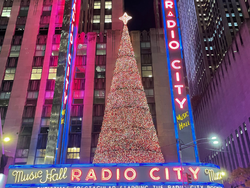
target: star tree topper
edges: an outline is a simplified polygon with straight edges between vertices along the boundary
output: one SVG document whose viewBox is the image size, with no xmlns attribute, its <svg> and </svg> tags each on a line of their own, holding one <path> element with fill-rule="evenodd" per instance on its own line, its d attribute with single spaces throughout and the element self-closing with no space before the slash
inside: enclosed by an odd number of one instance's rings
<svg viewBox="0 0 250 188">
<path fill-rule="evenodd" d="M 118 19 L 124 22 L 124 25 L 127 25 L 127 23 L 131 18 L 132 20 L 132 17 L 127 15 L 126 11 L 123 16 Z"/>
</svg>

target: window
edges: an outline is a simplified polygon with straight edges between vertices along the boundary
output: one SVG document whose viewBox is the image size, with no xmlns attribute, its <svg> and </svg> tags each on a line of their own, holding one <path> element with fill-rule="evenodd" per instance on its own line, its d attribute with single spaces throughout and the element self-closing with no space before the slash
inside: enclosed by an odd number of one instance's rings
<svg viewBox="0 0 250 188">
<path fill-rule="evenodd" d="M 94 15 L 93 19 L 93 23 L 100 23 L 100 15 Z"/>
<path fill-rule="evenodd" d="M 105 76 L 106 66 L 96 66 L 96 78 L 105 78 Z"/>
<path fill-rule="evenodd" d="M 45 95 L 45 99 L 53 99 L 54 93 L 54 91 L 46 91 Z"/>
<path fill-rule="evenodd" d="M 99 2 L 94 2 L 94 9 L 100 9 L 101 7 L 101 2 L 97 1 Z"/>
<path fill-rule="evenodd" d="M 9 57 L 19 57 L 20 50 L 21 46 L 19 45 L 14 45 L 11 47 L 11 51 Z"/>
<path fill-rule="evenodd" d="M 99 43 L 98 45 L 97 43 L 96 50 L 96 55 L 106 55 L 106 44 L 104 43 Z"/>
<path fill-rule="evenodd" d="M 1 17 L 10 17 L 11 12 L 11 8 L 13 7 L 3 7 L 3 11 L 2 12 Z"/>
<path fill-rule="evenodd" d="M 46 45 L 37 45 L 36 48 L 35 56 L 44 56 L 45 54 Z"/>
<path fill-rule="evenodd" d="M 152 66 L 142 66 L 142 77 L 152 77 Z"/>
<path fill-rule="evenodd" d="M 49 72 L 48 80 L 49 79 L 56 79 L 57 68 L 55 67 L 50 67 Z"/>
<path fill-rule="evenodd" d="M 1 92 L 0 95 L 0 99 L 9 99 L 10 97 L 10 92 Z"/>
<path fill-rule="evenodd" d="M 44 127 L 44 126 L 47 127 L 50 125 L 50 118 L 42 118 L 41 121 L 41 126 Z"/>
<path fill-rule="evenodd" d="M 43 68 L 33 68 L 32 71 L 31 76 L 31 80 L 40 80 L 41 79 L 42 69 Z"/>
<path fill-rule="evenodd" d="M 108 1 L 106 2 L 105 3 L 105 9 L 112 9 L 112 1 Z"/>
<path fill-rule="evenodd" d="M 145 93 L 147 97 L 155 96 L 154 95 L 154 90 L 152 89 L 145 89 Z"/>
<path fill-rule="evenodd" d="M 141 42 L 141 48 L 150 48 L 150 42 Z"/>
<path fill-rule="evenodd" d="M 38 92 L 28 92 L 27 97 L 27 99 L 37 99 L 38 97 Z"/>
<path fill-rule="evenodd" d="M 7 68 L 5 72 L 4 80 L 14 80 L 14 79 L 16 68 Z"/>
<path fill-rule="evenodd" d="M 51 11 L 52 7 L 50 6 L 44 6 L 43 9 L 43 11 Z"/>
<path fill-rule="evenodd" d="M 81 79 L 85 78 L 85 67 L 83 67 L 79 66 L 79 68 L 77 65 L 75 72 L 75 78 Z"/>
<path fill-rule="evenodd" d="M 80 159 L 80 148 L 76 147 L 72 147 L 74 148 L 68 148 L 67 155 L 67 159 Z"/>
<path fill-rule="evenodd" d="M 105 15 L 105 23 L 112 23 L 112 15 Z"/>
<path fill-rule="evenodd" d="M 83 99 L 84 97 L 84 91 L 74 91 L 74 93 L 73 98 L 76 99 Z"/>
<path fill-rule="evenodd" d="M 94 93 L 95 98 L 105 98 L 105 90 L 95 90 Z"/>
</svg>

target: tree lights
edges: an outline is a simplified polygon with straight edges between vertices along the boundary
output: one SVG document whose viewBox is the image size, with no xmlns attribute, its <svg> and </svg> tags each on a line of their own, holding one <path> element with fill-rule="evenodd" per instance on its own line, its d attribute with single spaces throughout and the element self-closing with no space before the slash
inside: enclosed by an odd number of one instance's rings
<svg viewBox="0 0 250 188">
<path fill-rule="evenodd" d="M 147 102 L 145 93 L 141 82 L 141 78 L 137 66 L 126 22 L 132 18 L 125 13 L 120 19 L 124 22 L 124 26 L 117 60 L 112 81 L 110 92 L 108 96 L 102 128 L 94 158 L 93 163 L 143 163 L 164 162 L 164 158 L 163 158 L 154 126 Z M 128 175 L 128 179 L 135 177 Z"/>
</svg>

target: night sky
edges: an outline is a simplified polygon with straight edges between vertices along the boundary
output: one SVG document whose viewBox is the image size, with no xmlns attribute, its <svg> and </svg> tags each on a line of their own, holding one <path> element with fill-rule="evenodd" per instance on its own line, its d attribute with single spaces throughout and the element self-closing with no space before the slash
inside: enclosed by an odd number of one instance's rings
<svg viewBox="0 0 250 188">
<path fill-rule="evenodd" d="M 128 26 L 130 31 L 135 30 L 148 30 L 155 27 L 154 11 L 153 0 L 124 0 L 125 10 L 128 14 L 129 15 L 133 17 L 128 23 Z"/>
</svg>

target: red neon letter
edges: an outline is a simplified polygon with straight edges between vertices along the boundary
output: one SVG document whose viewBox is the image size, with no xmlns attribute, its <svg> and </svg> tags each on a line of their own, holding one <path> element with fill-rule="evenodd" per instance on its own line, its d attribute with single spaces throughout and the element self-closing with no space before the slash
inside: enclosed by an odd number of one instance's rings
<svg viewBox="0 0 250 188">
<path fill-rule="evenodd" d="M 136 177 L 136 171 L 132 168 L 127 168 L 124 172 L 124 176 L 127 180 L 131 181 L 135 179 Z M 133 174 L 130 178 L 128 175 L 128 172 L 132 172 Z"/>
<path fill-rule="evenodd" d="M 82 174 L 82 171 L 79 169 L 72 169 L 71 180 L 72 181 L 74 181 L 76 179 L 78 181 L 82 180 L 80 178 Z"/>
<path fill-rule="evenodd" d="M 173 87 L 178 88 L 178 94 L 181 95 L 181 88 L 185 87 L 183 86 L 185 85 L 176 85 Z"/>
<path fill-rule="evenodd" d="M 150 174 L 151 179 L 156 180 L 160 180 L 160 177 L 158 176 L 154 176 L 153 172 L 154 174 L 154 171 L 158 171 L 161 169 L 157 168 L 153 168 L 151 169 L 149 174 Z"/>
<path fill-rule="evenodd" d="M 182 179 L 181 174 L 181 167 L 176 167 L 178 168 L 173 168 L 173 170 L 177 172 L 177 179 L 180 180 Z"/>
<path fill-rule="evenodd" d="M 173 20 L 167 20 L 167 27 L 170 28 L 174 28 L 176 26 L 176 22 Z"/>
<path fill-rule="evenodd" d="M 181 61 L 179 60 L 174 60 L 173 62 L 172 60 L 171 66 L 175 69 L 181 69 L 181 66 L 176 66 L 176 63 L 181 63 Z"/>
<path fill-rule="evenodd" d="M 88 181 L 88 180 L 92 180 L 96 181 L 97 180 L 96 175 L 94 169 L 90 169 L 87 175 L 85 180 Z"/>
<path fill-rule="evenodd" d="M 200 170 L 200 169 L 198 166 L 194 171 L 192 167 L 189 167 L 189 171 L 193 174 L 194 179 L 197 180 L 198 178 L 198 174 Z"/>
<path fill-rule="evenodd" d="M 178 104 L 179 104 L 181 109 L 182 109 L 185 102 L 186 102 L 186 98 L 184 98 L 181 102 L 180 100 L 176 98 L 177 99 L 175 99 Z"/>
<path fill-rule="evenodd" d="M 175 49 L 174 50 L 179 48 L 180 46 L 179 42 L 175 41 L 171 41 L 169 44 L 169 46 L 171 49 Z"/>
<path fill-rule="evenodd" d="M 106 181 L 111 179 L 112 175 L 112 173 L 110 169 L 108 169 L 104 168 L 103 170 L 102 168 L 102 180 Z M 105 176 L 106 172 L 108 175 L 109 176 Z"/>
<path fill-rule="evenodd" d="M 166 168 L 165 169 L 166 180 L 169 180 L 170 178 L 169 174 L 169 170 L 170 169 Z"/>
<path fill-rule="evenodd" d="M 179 72 L 176 72 L 176 80 L 179 81 L 180 81 L 180 77 Z"/>
<path fill-rule="evenodd" d="M 165 8 L 169 8 L 173 9 L 173 2 L 169 1 L 165 1 Z"/>
<path fill-rule="evenodd" d="M 117 169 L 116 172 L 116 179 L 119 180 L 120 180 L 120 169 Z"/>
</svg>

